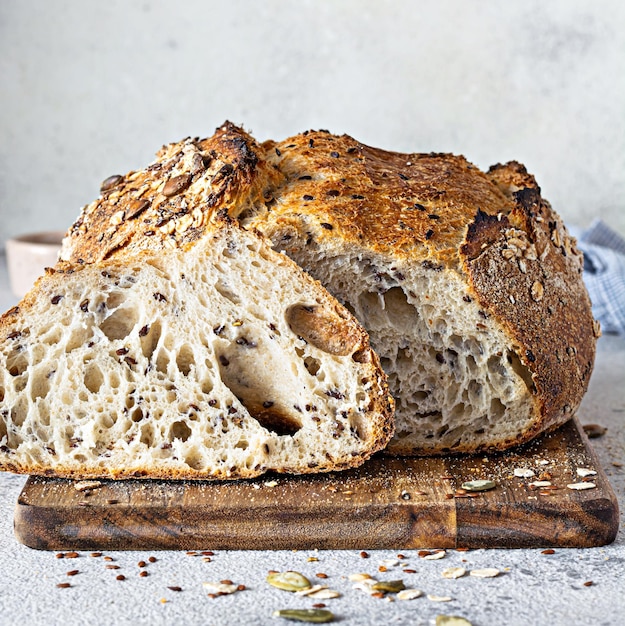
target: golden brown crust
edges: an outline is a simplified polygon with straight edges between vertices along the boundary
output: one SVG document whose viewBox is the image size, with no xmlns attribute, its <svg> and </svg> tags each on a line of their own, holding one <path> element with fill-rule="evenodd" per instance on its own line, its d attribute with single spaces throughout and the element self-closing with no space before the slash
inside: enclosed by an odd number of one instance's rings
<svg viewBox="0 0 625 626">
<path fill-rule="evenodd" d="M 280 175 L 262 159 L 262 149 L 252 137 L 227 121 L 208 139 L 191 138 L 165 146 L 158 152 L 156 160 L 146 169 L 108 177 L 102 184 L 100 198 L 83 208 L 80 216 L 68 231 L 62 253 L 62 259 L 76 263 L 90 263 L 115 258 L 144 250 L 156 251 L 191 246 L 205 234 L 210 219 L 224 209 L 236 204 L 240 211 L 249 204 L 261 200 L 266 185 L 279 183 Z"/>
</svg>

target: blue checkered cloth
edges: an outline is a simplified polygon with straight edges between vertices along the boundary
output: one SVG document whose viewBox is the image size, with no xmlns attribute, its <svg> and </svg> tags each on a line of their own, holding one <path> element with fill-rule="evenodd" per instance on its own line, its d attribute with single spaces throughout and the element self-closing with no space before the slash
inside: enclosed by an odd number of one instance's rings
<svg viewBox="0 0 625 626">
<path fill-rule="evenodd" d="M 625 239 L 611 229 L 602 220 L 595 220 L 587 230 L 578 231 L 574 228 L 569 229 L 577 238 L 579 247 L 584 254 L 584 270 L 583 277 L 592 302 L 593 315 L 601 323 L 602 333 L 625 334 Z"/>
</svg>

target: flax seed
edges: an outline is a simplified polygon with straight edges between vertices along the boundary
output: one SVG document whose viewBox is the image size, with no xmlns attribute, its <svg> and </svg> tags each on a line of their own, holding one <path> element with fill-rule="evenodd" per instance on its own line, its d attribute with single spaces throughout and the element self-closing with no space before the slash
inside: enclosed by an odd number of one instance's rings
<svg viewBox="0 0 625 626">
<path fill-rule="evenodd" d="M 121 581 L 125 580 L 127 578 L 122 574 L 120 574 L 116 576 L 116 580 Z"/>
<path fill-rule="evenodd" d="M 71 586 L 71 584 L 66 582 L 62 583 L 59 583 L 55 586 L 58 588 L 70 588 Z"/>
<path fill-rule="evenodd" d="M 71 570 L 66 573 L 67 576 L 74 576 L 78 574 L 79 572 L 79 570 Z"/>
</svg>

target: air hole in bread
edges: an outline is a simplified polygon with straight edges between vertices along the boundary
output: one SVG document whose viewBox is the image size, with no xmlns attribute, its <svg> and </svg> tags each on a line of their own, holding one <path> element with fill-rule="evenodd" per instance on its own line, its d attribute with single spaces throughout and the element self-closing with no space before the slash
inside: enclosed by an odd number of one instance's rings
<svg viewBox="0 0 625 626">
<path fill-rule="evenodd" d="M 131 420 L 136 423 L 142 421 L 144 418 L 144 414 L 142 410 L 138 407 L 137 407 L 132 411 L 131 416 Z M 172 430 L 175 425 L 175 423 L 172 427 Z"/>
<path fill-rule="evenodd" d="M 139 330 L 142 354 L 149 360 L 151 359 L 161 336 L 161 325 L 159 321 L 155 321 L 151 324 L 145 325 Z"/>
<path fill-rule="evenodd" d="M 140 442 L 150 448 L 154 446 L 154 429 L 152 424 L 145 424 L 141 427 L 140 436 Z"/>
<path fill-rule="evenodd" d="M 190 345 L 185 344 L 179 348 L 178 353 L 176 357 L 176 362 L 178 369 L 184 376 L 188 376 L 191 370 L 191 366 L 195 366 L 194 356 L 193 351 Z"/>
<path fill-rule="evenodd" d="M 136 310 L 131 307 L 124 307 L 117 309 L 103 321 L 100 327 L 101 331 L 105 334 L 108 339 L 112 341 L 126 338 L 131 332 L 138 320 L 138 314 Z"/>
<path fill-rule="evenodd" d="M 86 388 L 93 393 L 97 393 L 104 382 L 104 377 L 100 368 L 96 363 L 91 362 L 86 365 L 84 375 L 84 383 Z"/>
<path fill-rule="evenodd" d="M 169 356 L 167 352 L 163 347 L 158 352 L 155 363 L 157 371 L 166 375 L 168 371 L 169 360 Z"/>
<path fill-rule="evenodd" d="M 304 358 L 304 364 L 307 370 L 312 376 L 316 376 L 319 371 L 321 366 L 321 362 L 317 359 L 311 356 L 309 356 Z"/>
<path fill-rule="evenodd" d="M 506 357 L 513 370 L 523 381 L 527 388 L 532 394 L 536 393 L 536 388 L 529 370 L 520 360 L 517 354 L 511 351 L 507 351 Z"/>
<path fill-rule="evenodd" d="M 17 351 L 13 351 L 7 358 L 7 363 L 6 368 L 11 376 L 16 377 L 21 376 L 25 372 L 28 367 L 28 362 L 24 354 Z"/>
<path fill-rule="evenodd" d="M 11 420 L 15 426 L 20 427 L 22 426 L 26 417 L 27 412 L 27 408 L 26 398 L 21 397 L 15 404 L 12 408 L 10 414 Z"/>
<path fill-rule="evenodd" d="M 50 389 L 50 382 L 46 374 L 39 368 L 33 372 L 30 381 L 30 393 L 31 401 L 34 402 L 39 398 L 45 397 L 48 393 Z"/>
<path fill-rule="evenodd" d="M 179 420 L 171 424 L 170 433 L 170 439 L 178 439 L 184 442 L 188 440 L 192 433 L 192 431 L 189 427 L 185 421 Z"/>
<path fill-rule="evenodd" d="M 241 439 L 235 444 L 235 448 L 243 450 L 247 450 L 249 446 L 249 442 L 247 440 Z"/>
<path fill-rule="evenodd" d="M 497 398 L 492 398 L 490 405 L 490 414 L 492 415 L 492 419 L 495 421 L 503 417 L 505 413 L 506 409 L 505 405 Z"/>
<path fill-rule="evenodd" d="M 87 344 L 93 338 L 93 332 L 92 328 L 79 327 L 73 329 L 69 338 L 65 346 L 65 351 L 68 353 Z"/>
<path fill-rule="evenodd" d="M 317 348 L 327 353 L 338 356 L 345 356 L 354 352 L 360 346 L 360 338 L 355 327 L 347 324 L 345 319 L 339 316 L 338 312 L 329 309 L 315 304 L 311 305 L 301 303 L 289 307 L 285 314 L 286 321 L 292 332 Z"/>
</svg>

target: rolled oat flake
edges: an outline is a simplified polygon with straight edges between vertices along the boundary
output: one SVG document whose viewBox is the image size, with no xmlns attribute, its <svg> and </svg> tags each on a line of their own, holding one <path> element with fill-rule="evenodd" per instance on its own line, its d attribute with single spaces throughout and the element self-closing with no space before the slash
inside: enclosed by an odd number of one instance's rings
<svg viewBox="0 0 625 626">
<path fill-rule="evenodd" d="M 486 578 L 492 578 L 497 576 L 500 574 L 500 570 L 493 568 L 486 568 L 482 569 L 471 570 L 469 574 L 473 577 Z"/>
<path fill-rule="evenodd" d="M 278 572 L 269 574 L 266 579 L 269 584 L 280 589 L 294 592 L 313 587 L 308 579 L 298 572 L 292 571 L 287 571 L 285 572 Z"/>
<path fill-rule="evenodd" d="M 327 623 L 334 620 L 334 616 L 331 611 L 323 609 L 283 609 L 272 612 L 273 617 L 278 617 L 293 621 L 296 621 L 312 623 Z"/>
<path fill-rule="evenodd" d="M 485 491 L 493 489 L 496 487 L 496 482 L 489 480 L 471 480 L 473 481 L 468 481 L 462 484 L 461 488 L 467 491 L 475 492 L 480 491 Z"/>
</svg>

